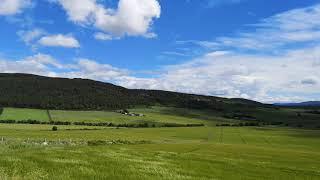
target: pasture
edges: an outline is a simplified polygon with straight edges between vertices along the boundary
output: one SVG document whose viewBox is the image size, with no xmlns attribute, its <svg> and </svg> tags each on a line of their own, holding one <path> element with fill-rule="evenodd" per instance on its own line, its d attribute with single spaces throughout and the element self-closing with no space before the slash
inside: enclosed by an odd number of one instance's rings
<svg viewBox="0 0 320 180">
<path fill-rule="evenodd" d="M 151 179 L 300 179 L 320 179 L 320 130 L 269 126 L 257 127 L 216 127 L 215 123 L 229 121 L 221 118 L 215 118 L 206 112 L 181 110 L 176 109 L 176 114 L 168 109 L 158 107 L 150 109 L 135 109 L 130 111 L 146 114 L 145 118 L 152 121 L 176 122 L 180 123 L 201 122 L 207 123 L 205 127 L 153 128 L 126 128 L 83 126 L 70 125 L 64 126 L 57 126 L 59 131 L 52 131 L 52 125 L 28 124 L 0 124 L 0 179 Z M 112 112 L 91 112 L 61 111 L 50 111 L 51 118 L 56 120 L 81 121 L 90 121 L 135 122 L 139 117 L 131 117 Z M 18 113 L 15 117 L 13 108 L 5 109 L 1 117 L 23 118 L 22 111 L 35 112 L 25 116 L 42 118 L 47 121 L 49 120 L 47 112 L 43 110 L 16 109 Z M 46 114 L 48 119 L 44 119 Z"/>
<path fill-rule="evenodd" d="M 33 109 L 13 108 L 4 108 L 2 113 L 0 116 L 0 120 L 27 120 L 29 119 L 43 121 L 49 121 L 47 111 L 43 110 Z"/>
</svg>

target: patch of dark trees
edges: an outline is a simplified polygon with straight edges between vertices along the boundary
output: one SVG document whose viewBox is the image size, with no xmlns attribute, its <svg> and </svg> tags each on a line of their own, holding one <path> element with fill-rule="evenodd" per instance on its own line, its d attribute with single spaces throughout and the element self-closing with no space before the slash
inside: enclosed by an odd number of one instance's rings
<svg viewBox="0 0 320 180">
<path fill-rule="evenodd" d="M 257 118 L 251 115 L 240 113 L 235 113 L 231 114 L 226 114 L 222 117 L 230 119 L 245 120 L 257 120 Z"/>
<path fill-rule="evenodd" d="M 305 111 L 305 113 L 313 114 L 320 115 L 320 110 L 311 110 L 309 111 Z"/>
<path fill-rule="evenodd" d="M 231 127 L 236 127 L 251 126 L 264 126 L 271 125 L 276 126 L 283 125 L 283 122 L 242 122 L 240 123 L 226 123 L 216 124 L 216 126 L 221 126 L 228 127 L 233 126 Z"/>
<path fill-rule="evenodd" d="M 173 92 L 154 90 L 141 90 L 127 89 L 122 87 L 107 83 L 84 79 L 53 78 L 24 74 L 8 74 L 0 73 L 0 95 L 0 106 L 5 107 L 33 108 L 46 109 L 81 110 L 112 110 L 129 108 L 137 106 L 146 106 L 159 105 L 195 109 L 208 109 L 218 111 L 223 111 L 227 109 L 232 109 L 240 106 L 249 108 L 259 106 L 266 106 L 258 102 L 242 99 L 230 99 L 210 96 L 206 96 Z"/>
<path fill-rule="evenodd" d="M 167 123 L 146 123 L 148 122 L 142 123 L 129 124 L 125 123 L 121 124 L 117 124 L 105 122 L 100 122 L 96 123 L 90 122 L 70 122 L 54 121 L 50 121 L 28 120 L 0 120 L 0 124 L 35 124 L 54 125 L 66 125 L 89 126 L 111 127 L 115 127 L 134 128 L 149 128 L 168 127 L 200 127 L 205 125 L 203 124 L 185 124 Z"/>
</svg>

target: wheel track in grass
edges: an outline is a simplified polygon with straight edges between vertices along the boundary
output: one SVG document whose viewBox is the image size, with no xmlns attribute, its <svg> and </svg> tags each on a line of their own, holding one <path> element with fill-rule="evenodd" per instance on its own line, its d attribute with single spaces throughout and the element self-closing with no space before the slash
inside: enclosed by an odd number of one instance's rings
<svg viewBox="0 0 320 180">
<path fill-rule="evenodd" d="M 240 130 L 238 128 L 238 133 L 240 138 L 243 143 L 244 144 L 248 144 L 246 140 L 245 140 L 241 134 Z"/>
<path fill-rule="evenodd" d="M 272 147 L 273 146 L 269 139 L 269 137 L 264 133 L 262 133 L 262 138 L 264 142 L 268 145 Z"/>
<path fill-rule="evenodd" d="M 0 116 L 3 114 L 4 108 L 2 107 L 0 107 Z"/>
<path fill-rule="evenodd" d="M 272 145 L 269 140 L 265 137 L 263 136 L 262 138 L 265 143 L 271 146 L 272 146 Z"/>
<path fill-rule="evenodd" d="M 49 110 L 47 110 L 47 113 L 49 121 L 52 122 L 52 118 Z"/>
<path fill-rule="evenodd" d="M 223 143 L 223 127 L 221 125 L 220 129 L 220 133 L 219 142 L 222 143 Z"/>
</svg>

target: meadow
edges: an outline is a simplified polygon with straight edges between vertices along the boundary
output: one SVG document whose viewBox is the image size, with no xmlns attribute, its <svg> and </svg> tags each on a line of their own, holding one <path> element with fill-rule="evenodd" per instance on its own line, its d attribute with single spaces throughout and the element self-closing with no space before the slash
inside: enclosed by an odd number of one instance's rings
<svg viewBox="0 0 320 180">
<path fill-rule="evenodd" d="M 158 107 L 153 109 L 135 109 L 131 111 L 146 114 L 145 118 L 155 121 L 166 121 L 190 123 L 195 121 L 207 123 L 205 127 L 151 128 L 126 128 L 79 126 L 57 126 L 59 131 L 52 131 L 52 125 L 24 124 L 0 124 L 0 179 L 134 179 L 320 179 L 320 131 L 315 129 L 309 129 L 269 126 L 255 127 L 216 127 L 215 123 L 227 122 L 228 120 L 213 117 L 209 114 L 198 111 L 177 111 L 176 115 L 167 109 Z M 118 121 L 134 122 L 136 117 L 125 116 L 111 112 L 99 112 L 96 121 L 112 121 L 117 122 L 117 117 L 122 118 Z M 50 111 L 52 118 L 64 118 L 65 111 Z M 78 121 L 75 114 L 67 113 L 70 121 Z M 81 112 L 80 116 L 85 120 L 89 120 L 91 116 Z M 29 118 L 34 118 L 42 113 L 36 111 L 35 116 Z M 6 107 L 1 117 L 6 116 Z"/>
</svg>

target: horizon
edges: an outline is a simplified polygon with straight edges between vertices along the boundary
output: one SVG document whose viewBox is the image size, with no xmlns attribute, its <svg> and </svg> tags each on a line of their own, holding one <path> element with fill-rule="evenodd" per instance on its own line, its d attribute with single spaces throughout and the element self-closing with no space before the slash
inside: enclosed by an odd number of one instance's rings
<svg viewBox="0 0 320 180">
<path fill-rule="evenodd" d="M 162 91 L 166 91 L 170 92 L 187 94 L 201 96 L 207 96 L 230 99 L 242 99 L 247 100 L 254 101 L 256 100 L 241 98 L 230 98 L 222 96 L 216 96 L 199 94 L 193 93 L 195 94 L 175 91 L 166 90 L 154 89 L 140 89 L 128 88 L 118 85 L 108 82 L 91 79 L 83 78 L 78 78 L 62 77 L 54 76 L 56 77 L 40 75 L 35 74 L 21 73 L 0 73 L 0 75 L 2 74 L 17 75 L 36 76 L 47 78 L 63 79 L 74 80 L 76 79 L 93 81 L 103 83 L 110 84 L 116 86 L 117 86 L 131 90 L 149 90 Z M 265 103 L 258 101 L 256 101 L 256 102 L 265 104 L 276 105 L 277 105 L 296 104 L 314 102 L 320 102 L 320 101 L 310 101 L 292 102 L 283 102 Z"/>
<path fill-rule="evenodd" d="M 3 40 L 0 44 L 0 73 L 17 73 L 32 74 L 49 77 L 80 78 L 110 83 L 131 89 L 144 89 L 161 90 L 229 98 L 243 98 L 265 103 L 290 103 L 320 100 L 320 74 L 318 70 L 320 66 L 320 0 L 285 0 L 280 3 L 275 0 L 266 2 L 249 0 L 205 0 L 200 2 L 195 0 L 172 1 L 162 0 L 84 0 L 75 7 L 76 0 L 4 0 L 0 5 L 0 34 Z"/>
</svg>

